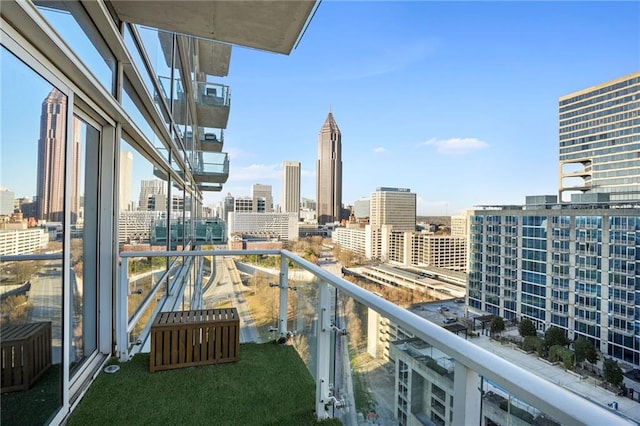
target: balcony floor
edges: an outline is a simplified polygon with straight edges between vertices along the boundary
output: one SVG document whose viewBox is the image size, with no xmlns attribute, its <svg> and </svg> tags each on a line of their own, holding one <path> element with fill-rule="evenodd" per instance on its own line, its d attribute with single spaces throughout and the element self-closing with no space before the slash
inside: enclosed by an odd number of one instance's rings
<svg viewBox="0 0 640 426">
<path fill-rule="evenodd" d="M 197 367 L 176 369 L 149 373 L 149 354 L 138 354 L 128 363 L 119 363 L 120 370 L 113 374 L 101 372 L 69 419 L 68 425 L 102 424 L 106 425 L 121 424 L 260 425 L 341 425 L 340 421 L 334 419 L 316 422 L 314 410 L 315 384 L 307 368 L 293 347 L 266 343 L 262 344 L 241 344 L 240 349 L 240 358 L 239 362 Z"/>
</svg>

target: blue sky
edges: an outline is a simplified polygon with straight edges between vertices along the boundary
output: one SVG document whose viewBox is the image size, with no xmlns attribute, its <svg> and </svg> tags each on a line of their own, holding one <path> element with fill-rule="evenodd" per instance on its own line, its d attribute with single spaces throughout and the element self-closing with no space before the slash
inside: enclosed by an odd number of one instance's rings
<svg viewBox="0 0 640 426">
<path fill-rule="evenodd" d="M 323 1 L 297 48 L 289 57 L 236 47 L 232 51 L 229 76 L 221 80 L 231 86 L 232 106 L 224 143 L 231 160 L 230 178 L 221 193 L 205 193 L 206 203 L 217 202 L 230 192 L 234 196 L 250 195 L 253 183 L 272 184 L 275 200 L 279 200 L 283 160 L 302 162 L 302 196 L 314 199 L 318 133 L 330 108 L 342 133 L 343 204 L 350 204 L 381 186 L 407 187 L 418 195 L 418 214 L 453 214 L 480 204 L 522 204 L 526 195 L 557 193 L 558 153 L 558 98 L 563 95 L 640 70 L 640 2 L 405 2 Z"/>
<path fill-rule="evenodd" d="M 418 195 L 418 215 L 454 214 L 481 204 L 522 204 L 526 195 L 558 193 L 558 97 L 640 70 L 640 2 L 525 2 L 344 1 L 326 0 L 321 3 L 297 48 L 288 56 L 234 46 L 228 77 L 215 80 L 231 86 L 232 102 L 224 149 L 230 154 L 230 178 L 220 193 L 205 193 L 205 204 L 217 204 L 228 192 L 235 196 L 250 196 L 252 184 L 272 184 L 275 202 L 280 200 L 282 161 L 302 162 L 302 197 L 314 199 L 318 133 L 330 108 L 342 132 L 343 202 L 347 206 L 382 186 L 409 188 Z M 1 111 L 2 165 L 0 184 L 14 190 L 17 196 L 34 196 L 40 105 L 52 86 L 28 73 L 3 51 L 2 99 Z M 135 155 L 131 198 L 137 200 L 140 179 L 153 179 L 151 164 Z M 61 13 L 49 13 L 49 19 L 60 20 L 58 28 L 74 40 L 74 29 Z M 25 76 L 22 82 L 10 80 L 17 75 Z"/>
</svg>

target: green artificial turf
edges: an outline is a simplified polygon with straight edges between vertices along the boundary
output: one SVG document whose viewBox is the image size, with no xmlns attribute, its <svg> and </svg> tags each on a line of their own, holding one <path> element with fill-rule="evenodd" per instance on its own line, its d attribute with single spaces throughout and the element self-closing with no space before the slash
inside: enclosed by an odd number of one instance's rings
<svg viewBox="0 0 640 426">
<path fill-rule="evenodd" d="M 118 363 L 120 370 L 112 374 L 101 372 L 69 419 L 68 425 L 249 425 L 317 425 L 314 412 L 315 384 L 309 372 L 293 347 L 270 343 L 260 344 L 244 344 L 240 346 L 240 361 L 231 363 L 176 369 L 150 373 L 148 368 L 149 360 L 148 354 L 138 354 L 130 362 Z M 342 424 L 337 420 L 332 419 L 321 424 Z"/>
<path fill-rule="evenodd" d="M 46 424 L 49 420 L 62 407 L 62 388 L 61 365 L 51 365 L 34 384 L 30 389 L 23 391 L 19 391 L 6 393 L 2 393 L 0 403 L 0 425 L 6 425 L 19 426 L 26 425 L 41 425 Z"/>
</svg>

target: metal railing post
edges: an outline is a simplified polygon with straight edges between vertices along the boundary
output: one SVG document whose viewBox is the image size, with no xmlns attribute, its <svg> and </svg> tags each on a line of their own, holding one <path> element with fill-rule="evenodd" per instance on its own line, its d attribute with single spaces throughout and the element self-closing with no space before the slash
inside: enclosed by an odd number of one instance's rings
<svg viewBox="0 0 640 426">
<path fill-rule="evenodd" d="M 116 308 L 116 347 L 120 362 L 129 361 L 129 352 L 128 315 L 128 298 L 129 292 L 128 269 L 128 258 L 126 257 L 121 258 L 119 279 L 116 288 L 116 297 L 117 301 Z"/>
<path fill-rule="evenodd" d="M 279 313 L 278 330 L 280 337 L 287 337 L 288 303 L 288 261 L 284 256 L 280 256 L 280 263 L 279 286 L 280 291 L 279 296 Z"/>
<path fill-rule="evenodd" d="M 333 331 L 331 327 L 330 296 L 328 283 L 322 280 L 319 284 L 319 296 L 317 310 L 317 319 L 318 323 L 317 330 L 316 363 L 316 415 L 318 419 L 323 419 L 328 418 L 327 406 L 330 402 L 329 397 L 330 363 L 331 334 Z"/>
<path fill-rule="evenodd" d="M 461 363 L 455 360 L 454 369 L 454 379 L 453 390 L 454 394 L 453 417 L 452 425 L 456 426 L 460 426 L 481 424 L 481 398 L 480 379 L 477 373 Z"/>
</svg>

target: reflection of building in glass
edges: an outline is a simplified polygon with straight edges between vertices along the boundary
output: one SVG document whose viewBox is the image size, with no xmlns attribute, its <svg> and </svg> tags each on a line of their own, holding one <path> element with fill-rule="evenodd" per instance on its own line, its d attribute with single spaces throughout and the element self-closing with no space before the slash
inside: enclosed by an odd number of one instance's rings
<svg viewBox="0 0 640 426">
<path fill-rule="evenodd" d="M 299 214 L 300 210 L 300 200 L 301 162 L 285 161 L 283 164 L 283 176 L 282 195 L 282 212 L 287 213 L 294 213 Z"/>
<path fill-rule="evenodd" d="M 143 211 L 151 211 L 155 210 L 155 202 L 151 206 L 151 200 L 153 195 L 166 195 L 166 182 L 156 179 L 151 180 L 142 180 L 140 184 L 140 192 L 139 199 L 138 210 Z"/>
<path fill-rule="evenodd" d="M 120 156 L 120 169 L 119 194 L 119 210 L 130 210 L 131 196 L 132 175 L 133 161 L 133 156 L 132 152 L 126 151 L 121 151 Z"/>
<path fill-rule="evenodd" d="M 8 216 L 12 214 L 14 210 L 15 193 L 6 188 L 0 187 L 0 216 L 4 215 Z"/>
<path fill-rule="evenodd" d="M 17 255 L 34 253 L 46 247 L 49 241 L 49 236 L 43 228 L 31 228 L 27 229 L 4 229 L 0 230 L 0 255 Z"/>
<path fill-rule="evenodd" d="M 67 96 L 54 88 L 42 103 L 40 131 L 40 138 L 38 144 L 37 210 L 37 220 L 64 221 L 64 210 L 66 133 L 67 117 Z M 70 171 L 71 175 L 69 188 L 71 201 L 71 224 L 76 222 L 79 208 L 80 154 L 80 121 L 74 118 L 72 131 L 71 154 L 72 158 Z"/>
<path fill-rule="evenodd" d="M 155 222 L 165 217 L 165 212 L 161 211 L 120 211 L 119 216 L 119 221 L 118 238 L 120 243 L 130 243 L 135 242 L 139 243 L 144 242 L 149 242 L 151 230 Z"/>
<path fill-rule="evenodd" d="M 253 212 L 273 212 L 273 208 L 272 185 L 254 184 L 252 188 Z"/>
<path fill-rule="evenodd" d="M 331 112 L 329 112 L 325 121 L 319 133 L 318 140 L 317 181 L 316 189 L 317 217 L 318 223 L 322 225 L 335 222 L 341 220 L 342 196 L 342 171 L 341 148 L 341 133 L 337 125 Z"/>
<path fill-rule="evenodd" d="M 229 239 L 236 234 L 242 234 L 254 236 L 267 237 L 276 238 L 280 240 L 298 239 L 298 216 L 294 213 L 261 213 L 233 212 L 228 215 L 228 235 Z"/>
</svg>

